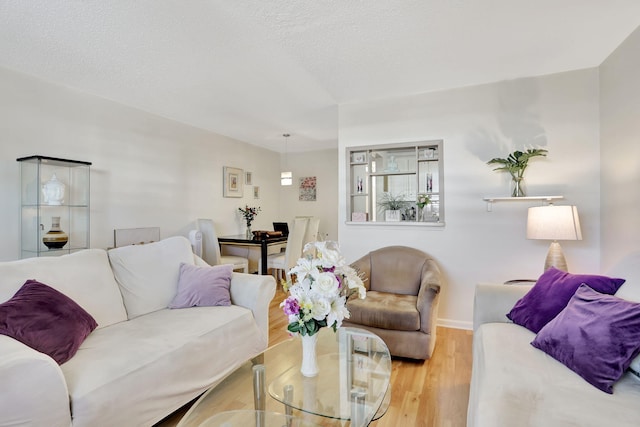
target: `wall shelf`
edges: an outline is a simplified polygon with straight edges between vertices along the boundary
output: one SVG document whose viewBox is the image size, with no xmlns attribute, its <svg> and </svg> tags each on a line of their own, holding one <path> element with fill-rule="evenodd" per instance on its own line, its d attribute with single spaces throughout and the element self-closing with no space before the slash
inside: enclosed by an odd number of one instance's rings
<svg viewBox="0 0 640 427">
<path fill-rule="evenodd" d="M 487 212 L 492 212 L 492 204 L 496 202 L 524 201 L 538 201 L 550 203 L 553 203 L 554 200 L 560 200 L 564 198 L 563 196 L 527 196 L 523 197 L 484 197 L 483 199 L 487 204 Z"/>
</svg>

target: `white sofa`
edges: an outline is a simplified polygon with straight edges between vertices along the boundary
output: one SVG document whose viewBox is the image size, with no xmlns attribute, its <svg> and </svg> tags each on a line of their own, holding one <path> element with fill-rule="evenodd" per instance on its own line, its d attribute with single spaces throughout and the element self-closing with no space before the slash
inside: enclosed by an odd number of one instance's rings
<svg viewBox="0 0 640 427">
<path fill-rule="evenodd" d="M 91 249 L 60 257 L 47 257 L 0 263 L 0 303 L 9 300 L 27 279 L 36 279 L 64 293 L 94 317 L 98 325 L 70 360 L 60 366 L 51 358 L 7 336 L 0 335 L 0 426 L 151 426 L 220 381 L 244 362 L 265 350 L 268 343 L 268 306 L 275 293 L 275 282 L 272 277 L 233 273 L 230 290 L 232 306 L 166 309 L 176 293 L 180 263 L 207 265 L 192 254 L 190 242 L 184 237 L 174 237 L 152 244 L 119 248 L 108 251 Z"/>
<path fill-rule="evenodd" d="M 467 427 L 505 427 L 509 426 L 538 427 L 600 427 L 605 426 L 628 427 L 640 425 L 640 379 L 628 372 L 615 384 L 613 395 L 599 390 L 552 357 L 530 345 L 536 335 L 527 329 L 510 322 L 506 316 L 517 301 L 531 289 L 532 285 L 479 284 L 476 289 L 474 314 L 473 363 L 467 419 Z M 625 282 L 615 295 L 634 302 L 640 302 L 640 253 L 633 253 L 606 274 L 612 277 L 626 278 Z"/>
</svg>

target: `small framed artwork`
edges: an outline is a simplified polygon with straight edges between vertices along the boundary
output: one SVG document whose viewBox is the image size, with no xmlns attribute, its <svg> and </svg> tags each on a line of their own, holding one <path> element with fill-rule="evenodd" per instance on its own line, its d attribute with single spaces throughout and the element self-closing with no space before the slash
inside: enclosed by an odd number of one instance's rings
<svg viewBox="0 0 640 427">
<path fill-rule="evenodd" d="M 228 197 L 239 198 L 243 196 L 243 187 L 242 182 L 244 174 L 242 169 L 232 167 L 228 167 L 224 166 L 223 169 L 223 197 Z"/>
<path fill-rule="evenodd" d="M 312 177 L 303 177 L 299 179 L 299 201 L 316 201 L 316 177 L 314 176 Z"/>
<path fill-rule="evenodd" d="M 252 172 L 245 172 L 245 185 L 253 185 L 252 182 Z"/>
<path fill-rule="evenodd" d="M 253 190 L 254 199 L 258 199 L 260 198 L 259 193 L 259 186 L 255 186 L 254 185 Z"/>
</svg>

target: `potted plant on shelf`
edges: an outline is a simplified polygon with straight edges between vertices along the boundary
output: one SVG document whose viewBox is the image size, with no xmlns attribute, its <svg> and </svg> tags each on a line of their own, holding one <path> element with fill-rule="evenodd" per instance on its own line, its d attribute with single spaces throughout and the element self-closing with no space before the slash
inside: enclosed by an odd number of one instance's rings
<svg viewBox="0 0 640 427">
<path fill-rule="evenodd" d="M 424 193 L 418 193 L 416 199 L 416 205 L 418 208 L 418 215 L 417 220 L 420 221 L 427 221 L 427 215 L 425 211 L 425 207 L 430 203 L 430 199 L 428 195 Z"/>
<path fill-rule="evenodd" d="M 527 168 L 529 159 L 533 157 L 542 156 L 546 156 L 548 151 L 545 149 L 527 149 L 525 152 L 516 150 L 505 158 L 494 158 L 488 161 L 487 164 L 499 164 L 500 166 L 494 169 L 496 171 L 507 171 L 511 175 L 514 186 L 512 197 L 524 197 L 525 195 L 522 182 L 524 172 Z"/>
<path fill-rule="evenodd" d="M 403 194 L 398 195 L 394 195 L 389 192 L 384 192 L 378 202 L 379 206 L 384 209 L 385 215 L 385 221 L 392 222 L 397 222 L 401 220 L 401 210 L 407 207 L 411 202 L 406 201 Z"/>
</svg>

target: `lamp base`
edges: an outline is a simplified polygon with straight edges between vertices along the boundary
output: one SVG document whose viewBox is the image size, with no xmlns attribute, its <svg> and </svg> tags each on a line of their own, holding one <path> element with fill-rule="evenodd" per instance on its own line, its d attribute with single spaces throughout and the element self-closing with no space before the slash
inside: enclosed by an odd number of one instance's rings
<svg viewBox="0 0 640 427">
<path fill-rule="evenodd" d="M 547 271 L 549 268 L 554 267 L 560 270 L 564 271 L 568 271 L 567 263 L 560 245 L 558 242 L 555 241 L 551 243 L 545 260 L 544 271 Z"/>
</svg>

